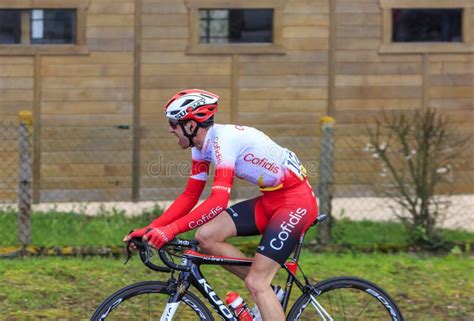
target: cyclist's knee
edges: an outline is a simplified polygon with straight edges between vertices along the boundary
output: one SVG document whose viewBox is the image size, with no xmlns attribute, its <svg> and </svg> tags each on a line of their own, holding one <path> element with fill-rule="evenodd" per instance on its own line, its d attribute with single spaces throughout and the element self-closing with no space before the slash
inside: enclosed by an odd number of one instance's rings
<svg viewBox="0 0 474 321">
<path fill-rule="evenodd" d="M 198 228 L 194 238 L 199 241 L 200 246 L 206 253 L 206 250 L 212 248 L 216 243 L 225 242 L 226 239 L 235 235 L 235 229 L 233 226 L 231 227 L 228 221 L 230 218 L 228 214 L 224 210 L 224 212 L 214 219 Z"/>
<path fill-rule="evenodd" d="M 224 240 L 225 239 L 221 239 L 217 233 L 215 233 L 213 228 L 205 227 L 207 226 L 202 226 L 196 231 L 195 238 L 199 243 L 200 248 L 205 252 L 209 249 L 213 247 L 213 245 L 217 242 L 223 242 Z"/>
<path fill-rule="evenodd" d="M 258 297 L 259 295 L 265 291 L 270 288 L 271 283 L 264 280 L 264 278 L 259 276 L 258 274 L 253 273 L 249 273 L 245 279 L 245 284 L 247 288 L 253 297 L 254 298 Z"/>
</svg>

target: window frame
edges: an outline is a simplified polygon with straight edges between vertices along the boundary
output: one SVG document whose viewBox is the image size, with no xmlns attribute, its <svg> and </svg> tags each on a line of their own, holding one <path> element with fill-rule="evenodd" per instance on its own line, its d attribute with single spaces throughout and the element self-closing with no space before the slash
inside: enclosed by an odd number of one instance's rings
<svg viewBox="0 0 474 321">
<path fill-rule="evenodd" d="M 383 22 L 383 30 L 382 43 L 379 49 L 379 53 L 465 53 L 474 52 L 474 48 L 471 25 L 471 20 L 472 10 L 474 6 L 474 1 L 466 0 L 380 0 L 380 5 L 382 10 Z M 463 42 L 393 42 L 392 39 L 393 24 L 392 17 L 392 9 L 455 9 L 458 8 L 462 9 L 462 32 Z"/>
<path fill-rule="evenodd" d="M 86 14 L 87 4 L 79 2 L 76 4 L 55 2 L 51 1 L 44 1 L 44 3 L 38 3 L 33 1 L 24 3 L 13 0 L 6 0 L 5 3 L 0 4 L 0 10 L 15 9 L 21 11 L 21 43 L 17 44 L 0 44 L 0 56 L 5 55 L 16 55 L 20 56 L 41 55 L 67 55 L 90 54 L 86 43 Z M 72 44 L 30 44 L 30 17 L 33 9 L 67 9 L 76 10 L 76 43 Z"/>
<path fill-rule="evenodd" d="M 258 1 L 250 0 L 184 0 L 189 13 L 189 36 L 188 45 L 186 49 L 186 54 L 208 54 L 217 55 L 221 54 L 225 55 L 232 54 L 285 54 L 285 49 L 282 44 L 282 22 L 283 10 L 286 0 L 275 1 L 267 0 Z M 199 9 L 273 9 L 273 43 L 200 43 L 200 18 Z"/>
</svg>

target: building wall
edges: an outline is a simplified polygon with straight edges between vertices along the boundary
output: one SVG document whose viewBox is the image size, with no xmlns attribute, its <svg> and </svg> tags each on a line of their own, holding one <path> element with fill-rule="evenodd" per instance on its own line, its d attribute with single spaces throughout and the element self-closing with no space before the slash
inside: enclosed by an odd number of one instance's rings
<svg viewBox="0 0 474 321">
<path fill-rule="evenodd" d="M 175 138 L 167 133 L 167 125 L 162 113 L 162 106 L 174 93 L 184 88 L 198 87 L 215 92 L 221 96 L 217 121 L 223 123 L 233 123 L 254 126 L 264 131 L 278 142 L 296 151 L 303 161 L 310 161 L 318 158 L 319 117 L 326 113 L 327 102 L 329 6 L 326 0 L 311 1 L 293 0 L 287 2 L 282 19 L 282 37 L 287 54 L 253 55 L 189 55 L 185 53 L 189 40 L 189 22 L 187 9 L 184 1 L 143 1 L 143 8 L 141 40 L 142 45 L 141 94 L 141 120 L 143 131 L 141 139 L 141 199 L 152 199 L 158 196 L 166 198 L 182 191 L 187 178 L 187 171 L 181 176 L 177 167 L 184 168 L 190 163 L 189 151 L 182 151 L 177 147 Z M 259 194 L 257 188 L 237 179 L 232 196 L 239 199 Z M 163 164 L 158 174 L 153 170 L 156 163 Z M 316 184 L 316 176 L 311 179 Z"/>
<path fill-rule="evenodd" d="M 117 201 L 167 199 L 175 197 L 183 188 L 190 163 L 189 151 L 181 151 L 167 131 L 167 125 L 162 113 L 162 106 L 172 94 L 183 88 L 201 88 L 218 93 L 221 97 L 217 122 L 254 126 L 264 131 L 281 144 L 295 151 L 304 163 L 309 164 L 313 186 L 317 184 L 317 162 L 319 158 L 319 118 L 328 113 L 336 118 L 336 180 L 339 195 L 358 195 L 379 178 L 367 161 L 370 156 L 361 150 L 367 141 L 366 128 L 382 110 L 412 110 L 430 106 L 448 112 L 457 123 L 457 131 L 472 135 L 474 59 L 473 53 L 412 54 L 380 53 L 384 30 L 381 0 L 287 0 L 282 11 L 282 26 L 280 32 L 285 54 L 187 54 L 191 32 L 188 8 L 184 0 L 70 0 L 88 6 L 85 27 L 88 52 L 78 55 L 0 56 L 0 116 L 2 121 L 15 121 L 19 110 L 33 110 L 35 117 L 35 201 L 113 200 Z M 472 162 L 467 162 L 460 170 L 463 176 L 472 178 L 456 185 L 456 193 L 474 192 Z M 232 196 L 238 199 L 258 194 L 255 188 L 239 180 Z M 9 0 L 10 5 L 25 1 Z M 60 1 L 48 0 L 49 5 Z"/>
<path fill-rule="evenodd" d="M 335 7 L 335 58 L 334 106 L 333 113 L 337 121 L 336 132 L 336 172 L 337 194 L 346 196 L 365 195 L 372 190 L 369 186 L 384 179 L 379 172 L 374 172 L 371 154 L 363 151 L 364 145 L 369 142 L 366 129 L 373 123 L 375 117 L 380 117 L 383 110 L 387 112 L 408 111 L 431 107 L 446 113 L 454 123 L 453 130 L 465 136 L 473 134 L 472 125 L 474 118 L 474 52 L 466 53 L 384 53 L 380 49 L 383 43 L 384 23 L 380 0 L 337 0 Z M 472 177 L 472 162 L 468 161 L 455 170 L 456 183 L 454 190 L 458 193 L 471 193 L 474 189 Z M 471 145 L 465 156 L 472 159 L 474 152 Z M 436 4 L 436 0 L 426 3 Z M 471 23 L 471 34 L 474 27 Z"/>
</svg>

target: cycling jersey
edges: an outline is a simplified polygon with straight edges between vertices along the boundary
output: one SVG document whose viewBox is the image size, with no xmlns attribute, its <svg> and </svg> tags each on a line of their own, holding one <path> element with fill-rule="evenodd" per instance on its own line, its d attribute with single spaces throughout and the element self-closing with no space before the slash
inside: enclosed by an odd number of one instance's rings
<svg viewBox="0 0 474 321">
<path fill-rule="evenodd" d="M 278 145 L 262 132 L 254 128 L 242 126 L 216 124 L 208 129 L 201 150 L 192 147 L 192 168 L 190 178 L 184 192 L 173 203 L 163 215 L 153 222 L 151 226 L 163 226 L 172 222 L 176 223 L 180 233 L 197 227 L 211 220 L 226 208 L 233 183 L 234 176 L 259 186 L 263 192 L 278 190 L 283 190 L 301 184 L 306 178 L 305 170 L 294 153 L 289 150 Z M 210 197 L 200 205 L 191 211 L 200 197 L 209 173 L 209 165 L 214 163 L 215 171 L 214 180 Z"/>
<path fill-rule="evenodd" d="M 216 168 L 223 168 L 235 171 L 235 176 L 245 180 L 260 187 L 265 190 L 276 189 L 293 184 L 302 180 L 306 176 L 300 162 L 299 162 L 294 153 L 280 146 L 273 141 L 264 133 L 254 128 L 242 126 L 228 125 L 214 125 L 208 132 L 204 141 L 203 147 L 201 151 L 195 148 L 192 149 L 192 154 L 193 160 L 206 162 L 215 164 Z M 295 180 L 296 176 L 300 179 Z"/>
</svg>

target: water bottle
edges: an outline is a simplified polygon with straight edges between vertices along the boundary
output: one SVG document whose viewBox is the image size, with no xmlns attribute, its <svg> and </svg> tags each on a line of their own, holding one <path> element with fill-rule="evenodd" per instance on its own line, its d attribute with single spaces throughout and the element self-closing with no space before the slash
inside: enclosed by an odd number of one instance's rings
<svg viewBox="0 0 474 321">
<path fill-rule="evenodd" d="M 253 321 L 253 318 L 249 308 L 242 298 L 243 297 L 240 297 L 238 293 L 234 292 L 228 292 L 226 296 L 226 303 L 234 313 L 239 321 Z"/>
<path fill-rule="evenodd" d="M 280 303 L 282 303 L 284 295 L 285 295 L 285 290 L 283 289 L 278 285 L 272 285 L 272 288 L 275 293 L 277 298 Z"/>
</svg>

